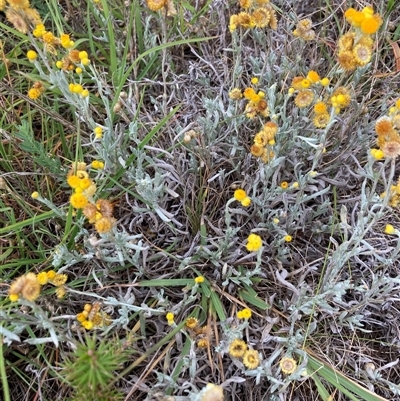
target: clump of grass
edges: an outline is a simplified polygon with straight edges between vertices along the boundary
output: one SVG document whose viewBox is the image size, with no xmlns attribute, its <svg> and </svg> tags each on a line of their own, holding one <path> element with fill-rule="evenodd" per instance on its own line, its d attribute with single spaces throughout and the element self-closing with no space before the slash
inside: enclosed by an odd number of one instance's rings
<svg viewBox="0 0 400 401">
<path fill-rule="evenodd" d="M 193 401 L 223 400 L 232 396 L 257 399 L 286 397 L 330 399 L 336 393 L 349 399 L 392 400 L 399 394 L 395 359 L 397 327 L 395 304 L 399 282 L 400 225 L 397 218 L 400 108 L 392 47 L 399 33 L 390 29 L 400 10 L 395 2 L 343 9 L 341 4 L 322 2 L 317 13 L 304 4 L 262 0 L 243 0 L 233 5 L 217 0 L 189 4 L 172 1 L 121 2 L 90 1 L 77 13 L 73 5 L 34 9 L 27 0 L 9 0 L 0 4 L 6 18 L 1 46 L 1 102 L 3 109 L 0 149 L 0 262 L 0 332 L 1 338 L 0 371 L 4 400 L 35 397 L 51 399 L 61 392 L 65 399 L 189 399 Z"/>
</svg>

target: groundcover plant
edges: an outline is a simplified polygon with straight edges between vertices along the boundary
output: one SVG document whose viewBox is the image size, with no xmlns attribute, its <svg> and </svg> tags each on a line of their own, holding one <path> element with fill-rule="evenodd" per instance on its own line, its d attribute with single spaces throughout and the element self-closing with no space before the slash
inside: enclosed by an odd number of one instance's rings
<svg viewBox="0 0 400 401">
<path fill-rule="evenodd" d="M 0 388 L 3 401 L 60 400 L 110 401 L 117 400 L 198 401 L 245 400 L 400 400 L 399 358 L 400 244 L 400 3 L 395 0 L 381 1 L 187 0 L 0 0 L 0 264 Z"/>
</svg>

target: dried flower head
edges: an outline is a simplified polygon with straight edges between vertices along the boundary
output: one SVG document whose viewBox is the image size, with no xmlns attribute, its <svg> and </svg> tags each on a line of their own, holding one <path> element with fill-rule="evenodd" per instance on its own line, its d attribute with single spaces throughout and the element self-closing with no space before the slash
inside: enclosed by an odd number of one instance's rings
<svg viewBox="0 0 400 401">
<path fill-rule="evenodd" d="M 197 327 L 199 323 L 197 318 L 191 317 L 187 319 L 185 323 L 186 327 L 190 328 L 188 329 L 193 329 Z"/>
<path fill-rule="evenodd" d="M 318 114 L 314 117 L 313 122 L 313 123 L 316 128 L 325 128 L 328 124 L 330 120 L 330 114 L 327 112 L 319 114 Z"/>
<path fill-rule="evenodd" d="M 381 146 L 381 149 L 385 155 L 385 157 L 394 158 L 398 158 L 396 157 L 400 156 L 400 143 L 397 141 L 392 141 L 394 140 L 386 142 Z"/>
<path fill-rule="evenodd" d="M 375 131 L 378 136 L 388 135 L 392 132 L 393 128 L 392 120 L 388 117 L 387 116 L 383 116 L 378 119 L 375 124 Z"/>
<path fill-rule="evenodd" d="M 252 14 L 252 18 L 256 27 L 261 28 L 267 27 L 271 20 L 271 12 L 267 9 L 263 7 L 259 8 L 257 8 Z"/>
<path fill-rule="evenodd" d="M 27 273 L 27 274 L 19 277 L 11 283 L 9 290 L 9 295 L 11 300 L 14 301 L 18 300 L 19 296 L 21 296 L 27 300 L 32 301 L 36 300 L 40 294 L 41 286 L 39 281 L 34 273 Z"/>
<path fill-rule="evenodd" d="M 297 107 L 302 108 L 309 106 L 313 101 L 314 99 L 314 94 L 312 90 L 301 90 L 297 95 L 295 99 L 295 103 Z"/>
<path fill-rule="evenodd" d="M 358 44 L 354 47 L 353 51 L 353 55 L 355 60 L 359 66 L 363 66 L 369 63 L 371 59 L 372 55 L 372 51 L 371 51 L 370 47 L 367 46 L 362 44 Z"/>
<path fill-rule="evenodd" d="M 287 374 L 291 374 L 292 373 L 296 370 L 297 366 L 297 365 L 296 361 L 292 358 L 287 357 L 283 357 L 279 363 L 281 369 L 283 373 Z"/>
<path fill-rule="evenodd" d="M 8 21 L 13 25 L 15 29 L 22 33 L 26 34 L 28 31 L 28 26 L 24 18 L 19 12 L 14 9 L 10 7 L 6 9 L 5 14 Z"/>
<path fill-rule="evenodd" d="M 224 401 L 224 397 L 223 388 L 220 386 L 209 383 L 204 387 L 206 388 L 202 390 L 201 395 L 200 401 Z"/>
</svg>

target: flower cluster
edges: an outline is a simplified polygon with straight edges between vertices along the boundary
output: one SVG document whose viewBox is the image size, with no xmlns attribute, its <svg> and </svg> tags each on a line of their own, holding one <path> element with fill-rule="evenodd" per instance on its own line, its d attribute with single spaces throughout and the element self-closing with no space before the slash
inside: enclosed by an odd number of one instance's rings
<svg viewBox="0 0 400 401">
<path fill-rule="evenodd" d="M 331 114 L 327 106 L 331 106 L 336 114 L 340 113 L 341 110 L 350 104 L 351 98 L 349 91 L 346 87 L 341 86 L 334 90 L 331 95 L 323 100 L 320 93 L 318 95 L 318 87 L 325 87 L 329 85 L 330 81 L 326 77 L 321 79 L 319 75 L 316 71 L 310 70 L 306 77 L 301 76 L 297 76 L 293 78 L 289 92 L 289 94 L 297 93 L 294 101 L 296 106 L 300 108 L 305 108 L 314 103 L 313 110 L 313 123 L 316 128 L 325 128 L 328 124 L 331 118 Z"/>
<path fill-rule="evenodd" d="M 25 34 L 28 32 L 30 26 L 34 26 L 42 23 L 42 21 L 38 11 L 30 6 L 29 0 L 6 0 L 8 1 L 0 0 L 0 11 L 5 11 L 6 19 L 13 25 L 16 30 Z"/>
<path fill-rule="evenodd" d="M 309 19 L 302 19 L 304 20 L 300 20 L 296 26 L 296 28 L 293 32 L 293 35 L 301 38 L 304 40 L 309 41 L 314 39 L 315 37 L 315 32 L 312 28 L 312 21 Z"/>
<path fill-rule="evenodd" d="M 252 233 L 251 233 L 248 238 L 248 243 L 247 241 L 246 247 L 249 252 L 253 252 L 259 250 L 262 246 L 262 240 L 260 236 L 256 234 Z"/>
<path fill-rule="evenodd" d="M 258 367 L 260 363 L 259 353 L 255 350 L 248 349 L 248 346 L 245 341 L 238 339 L 234 339 L 229 346 L 229 352 L 230 356 L 236 358 L 242 358 L 243 363 L 246 367 L 250 369 L 254 369 Z"/>
<path fill-rule="evenodd" d="M 210 342 L 210 338 L 212 335 L 211 329 L 210 329 L 206 326 L 200 326 L 199 323 L 198 319 L 193 317 L 189 317 L 185 322 L 185 326 L 189 329 L 192 336 L 193 337 L 194 337 L 197 342 L 197 346 L 200 348 L 206 348 L 208 347 Z"/>
<path fill-rule="evenodd" d="M 97 189 L 95 183 L 90 179 L 86 169 L 87 168 L 86 163 L 79 162 L 73 165 L 72 169 L 68 172 L 67 180 L 68 184 L 74 191 L 70 198 L 70 204 L 76 209 L 82 209 L 83 214 L 95 228 L 98 233 L 103 234 L 111 231 L 114 226 L 116 221 L 113 215 L 113 205 L 110 201 L 103 199 L 99 199 L 95 202 L 93 198 Z M 98 168 L 103 166 L 102 162 L 96 161 L 96 165 Z"/>
<path fill-rule="evenodd" d="M 251 310 L 247 308 L 244 308 L 244 309 L 237 312 L 237 317 L 238 319 L 242 319 L 249 320 L 252 314 Z"/>
<path fill-rule="evenodd" d="M 377 144 L 380 149 L 371 149 L 371 153 L 374 158 L 379 159 L 384 158 L 382 157 L 397 158 L 400 154 L 400 98 L 395 102 L 395 106 L 390 108 L 388 116 L 379 117 L 375 124 L 375 131 L 377 135 Z"/>
<path fill-rule="evenodd" d="M 93 305 L 89 304 L 85 304 L 84 308 L 82 312 L 76 315 L 76 318 L 87 331 L 92 329 L 105 327 L 110 325 L 111 321 L 111 317 L 106 313 L 101 310 L 101 302 L 94 302 Z"/>
<path fill-rule="evenodd" d="M 245 109 L 246 116 L 250 119 L 255 118 L 258 114 L 264 117 L 268 117 L 269 113 L 268 105 L 265 99 L 265 93 L 261 91 L 256 92 L 254 88 L 248 87 L 243 92 L 238 88 L 232 89 L 229 93 L 229 97 L 234 100 L 238 100 L 244 97 L 247 101 Z"/>
<path fill-rule="evenodd" d="M 237 14 L 233 14 L 230 18 L 229 28 L 231 32 L 235 31 L 238 27 L 242 27 L 246 29 L 259 28 L 264 28 L 268 27 L 274 30 L 277 30 L 277 20 L 275 11 L 269 2 L 269 0 L 240 0 L 239 3 L 240 7 L 245 10 Z"/>
<path fill-rule="evenodd" d="M 275 137 L 278 131 L 278 126 L 275 122 L 271 121 L 264 124 L 263 128 L 255 135 L 253 142 L 254 142 L 250 149 L 252 155 L 256 157 L 260 157 L 263 162 L 267 163 L 272 160 L 275 155 L 272 149 L 272 146 L 275 145 Z"/>
<path fill-rule="evenodd" d="M 367 6 L 360 11 L 350 8 L 345 12 L 345 19 L 351 24 L 353 29 L 339 38 L 337 46 L 338 48 L 337 58 L 340 65 L 345 71 L 352 71 L 358 67 L 364 66 L 371 61 L 373 46 L 373 42 L 371 35 L 377 32 L 382 23 L 382 19 L 379 14 L 374 13 L 373 7 Z"/>
<path fill-rule="evenodd" d="M 251 203 L 251 199 L 243 189 L 236 189 L 234 192 L 234 199 L 238 201 L 243 205 L 241 206 L 248 207 Z"/>
<path fill-rule="evenodd" d="M 56 287 L 56 294 L 59 299 L 63 298 L 66 292 L 64 284 L 65 284 L 69 276 L 57 273 L 53 270 L 36 274 L 31 272 L 19 277 L 11 283 L 9 290 L 9 297 L 12 302 L 16 301 L 21 297 L 29 301 L 35 301 L 40 295 L 42 286 L 50 283 Z"/>
</svg>

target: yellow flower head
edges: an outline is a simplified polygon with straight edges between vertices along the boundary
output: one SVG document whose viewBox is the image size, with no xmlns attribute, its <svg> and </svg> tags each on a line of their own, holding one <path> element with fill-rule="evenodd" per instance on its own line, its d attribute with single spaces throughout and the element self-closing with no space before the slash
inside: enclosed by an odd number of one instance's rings
<svg viewBox="0 0 400 401">
<path fill-rule="evenodd" d="M 324 78 L 320 80 L 321 85 L 325 87 L 329 85 L 330 81 L 327 77 L 324 77 Z"/>
<path fill-rule="evenodd" d="M 314 117 L 313 122 L 313 123 L 316 128 L 325 128 L 328 124 L 330 120 L 330 114 L 327 112 L 319 114 L 318 114 Z"/>
<path fill-rule="evenodd" d="M 66 294 L 66 290 L 65 286 L 59 286 L 61 287 L 57 287 L 55 293 L 58 299 L 62 299 L 65 295 Z"/>
<path fill-rule="evenodd" d="M 371 156 L 376 160 L 380 160 L 384 158 L 384 156 L 385 156 L 383 151 L 379 149 L 371 149 L 370 152 Z"/>
<path fill-rule="evenodd" d="M 375 14 L 369 18 L 365 18 L 361 23 L 360 28 L 363 33 L 369 35 L 376 33 L 382 24 L 383 21 L 379 14 Z"/>
<path fill-rule="evenodd" d="M 283 357 L 279 363 L 281 369 L 283 373 L 287 374 L 291 374 L 292 373 L 297 369 L 297 365 L 296 361 L 292 358 L 287 357 Z"/>
<path fill-rule="evenodd" d="M 271 20 L 272 16 L 272 12 L 264 7 L 259 7 L 261 8 L 258 8 L 253 12 L 251 16 L 253 21 L 254 21 L 255 27 L 262 28 L 264 28 L 268 26 Z"/>
<path fill-rule="evenodd" d="M 229 352 L 230 356 L 237 358 L 241 358 L 246 352 L 248 348 L 248 347 L 245 341 L 237 339 L 234 339 L 229 346 Z"/>
<path fill-rule="evenodd" d="M 174 324 L 175 323 L 174 321 L 174 317 L 175 317 L 173 313 L 172 312 L 168 312 L 166 315 L 167 322 L 170 326 Z"/>
<path fill-rule="evenodd" d="M 355 60 L 359 66 L 364 66 L 370 62 L 372 56 L 372 52 L 370 48 L 370 47 L 367 46 L 362 44 L 357 44 L 353 49 L 353 56 Z"/>
<path fill-rule="evenodd" d="M 46 32 L 44 24 L 40 23 L 39 25 L 38 23 L 33 31 L 33 36 L 38 37 L 42 37 L 45 32 Z"/>
<path fill-rule="evenodd" d="M 250 252 L 256 251 L 262 247 L 262 241 L 260 236 L 256 234 L 252 233 L 251 233 L 248 238 L 248 242 L 246 246 L 247 250 Z"/>
<path fill-rule="evenodd" d="M 247 196 L 241 201 L 242 206 L 246 207 L 250 206 L 251 202 L 251 198 Z"/>
<path fill-rule="evenodd" d="M 316 71 L 312 70 L 311 69 L 308 73 L 306 78 L 313 84 L 318 82 L 319 80 L 320 82 L 320 77 L 318 73 Z"/>
<path fill-rule="evenodd" d="M 290 235 L 285 235 L 284 238 L 285 242 L 291 242 L 292 240 L 292 236 Z"/>
<path fill-rule="evenodd" d="M 237 318 L 241 319 L 245 319 L 247 320 L 251 318 L 252 313 L 250 309 L 246 308 L 245 308 L 242 310 L 237 312 Z"/>
<path fill-rule="evenodd" d="M 69 277 L 65 274 L 61 274 L 57 273 L 50 281 L 54 286 L 59 287 L 65 284 L 68 278 Z"/>
<path fill-rule="evenodd" d="M 43 285 L 47 284 L 48 280 L 49 280 L 46 272 L 40 272 L 37 276 L 37 280 L 39 281 L 40 285 Z"/>
<path fill-rule="evenodd" d="M 256 84 L 260 81 L 259 80 L 257 77 L 253 77 L 252 79 L 251 77 L 251 83 L 255 85 Z"/>
<path fill-rule="evenodd" d="M 92 168 L 97 169 L 103 169 L 104 167 L 104 162 L 98 160 L 94 160 L 92 163 Z"/>
<path fill-rule="evenodd" d="M 86 319 L 87 321 L 87 315 L 82 312 L 76 315 L 76 319 L 81 323 L 85 321 Z"/>
<path fill-rule="evenodd" d="M 234 191 L 234 198 L 238 201 L 243 201 L 246 197 L 247 196 L 246 192 L 242 189 L 238 189 Z"/>
<path fill-rule="evenodd" d="M 37 55 L 36 51 L 32 50 L 29 50 L 27 53 L 27 57 L 29 61 L 33 61 L 36 60 L 38 55 Z"/>
<path fill-rule="evenodd" d="M 38 199 L 40 195 L 38 195 L 40 194 L 36 191 L 32 193 L 31 196 L 33 199 Z"/>
<path fill-rule="evenodd" d="M 197 345 L 199 348 L 203 348 L 203 349 L 208 347 L 209 345 L 209 340 L 206 338 L 202 338 L 198 340 Z"/>
<path fill-rule="evenodd" d="M 94 323 L 92 321 L 86 320 L 82 322 L 81 321 L 82 326 L 87 330 L 89 330 L 93 329 L 94 325 Z"/>
<path fill-rule="evenodd" d="M 87 197 L 83 194 L 78 193 L 74 193 L 70 198 L 70 204 L 76 209 L 83 209 L 88 203 L 89 202 Z"/>
<path fill-rule="evenodd" d="M 243 363 L 246 367 L 250 369 L 254 369 L 258 367 L 260 363 L 260 360 L 258 352 L 255 350 L 250 350 L 246 351 L 243 357 Z"/>
<path fill-rule="evenodd" d="M 70 38 L 68 34 L 63 34 L 60 36 L 60 40 L 61 46 L 67 49 L 72 47 L 74 44 L 74 43 Z"/>
<path fill-rule="evenodd" d="M 194 279 L 194 280 L 196 284 L 200 284 L 201 283 L 205 281 L 203 280 L 205 280 L 203 276 L 199 276 Z"/>
<path fill-rule="evenodd" d="M 314 110 L 315 114 L 322 114 L 327 113 L 327 106 L 325 102 L 321 101 L 317 102 L 316 102 L 314 106 Z"/>
<path fill-rule="evenodd" d="M 42 24 L 42 20 L 39 13 L 36 9 L 30 8 L 25 8 L 24 11 L 25 16 L 29 21 L 32 25 L 36 26 L 37 25 Z"/>
<path fill-rule="evenodd" d="M 287 189 L 289 185 L 287 181 L 283 181 L 282 183 L 281 181 L 280 187 L 283 189 Z"/>
<path fill-rule="evenodd" d="M 166 5 L 167 1 L 168 0 L 146 0 L 147 5 L 150 10 L 155 12 L 160 10 Z"/>
<path fill-rule="evenodd" d="M 32 87 L 34 88 L 29 89 L 28 94 L 27 94 L 30 99 L 35 100 L 39 98 L 42 92 L 41 93 L 40 89 L 36 88 Z"/>
</svg>

